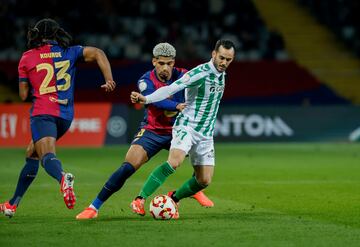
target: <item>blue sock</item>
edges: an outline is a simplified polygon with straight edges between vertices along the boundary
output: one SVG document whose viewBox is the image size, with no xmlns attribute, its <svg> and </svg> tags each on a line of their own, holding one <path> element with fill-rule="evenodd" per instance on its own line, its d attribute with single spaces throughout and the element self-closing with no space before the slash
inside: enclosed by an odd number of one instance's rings
<svg viewBox="0 0 360 247">
<path fill-rule="evenodd" d="M 92 207 L 93 205 L 98 211 L 104 202 L 97 198 L 91 203 Z"/>
<path fill-rule="evenodd" d="M 56 157 L 57 156 L 53 153 L 48 153 L 44 155 L 42 159 L 42 164 L 45 170 L 48 174 L 56 179 L 60 184 L 63 175 L 63 171 L 61 163 Z"/>
<path fill-rule="evenodd" d="M 32 159 L 30 158 L 26 158 L 26 162 L 23 168 L 20 173 L 16 189 L 14 194 L 12 198 L 9 202 L 12 206 L 13 205 L 19 206 L 18 205 L 21 199 L 27 190 L 28 188 L 35 178 L 37 174 L 39 166 L 39 160 Z"/>
<path fill-rule="evenodd" d="M 112 174 L 92 204 L 97 209 L 99 209 L 103 203 L 104 202 L 114 193 L 120 189 L 128 178 L 135 172 L 135 168 L 129 163 L 128 162 L 124 162 L 121 167 Z"/>
</svg>

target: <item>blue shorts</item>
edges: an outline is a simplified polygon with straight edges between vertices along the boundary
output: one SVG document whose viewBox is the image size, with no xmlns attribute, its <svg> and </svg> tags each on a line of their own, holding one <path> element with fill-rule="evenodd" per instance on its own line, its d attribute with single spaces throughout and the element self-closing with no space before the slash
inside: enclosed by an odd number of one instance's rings
<svg viewBox="0 0 360 247">
<path fill-rule="evenodd" d="M 53 137 L 57 139 L 58 139 L 64 135 L 69 128 L 71 124 L 72 121 L 63 119 L 61 118 L 48 115 L 37 115 L 39 116 L 34 116 L 30 118 L 30 124 L 32 135 L 32 139 L 34 143 L 44 137 Z"/>
<path fill-rule="evenodd" d="M 159 135 L 151 131 L 145 130 L 146 129 L 142 129 L 135 135 L 134 139 L 131 144 L 136 144 L 142 146 L 147 153 L 148 158 L 149 160 L 160 151 L 163 149 L 169 150 L 171 142 L 172 136 L 171 134 L 167 135 Z"/>
</svg>

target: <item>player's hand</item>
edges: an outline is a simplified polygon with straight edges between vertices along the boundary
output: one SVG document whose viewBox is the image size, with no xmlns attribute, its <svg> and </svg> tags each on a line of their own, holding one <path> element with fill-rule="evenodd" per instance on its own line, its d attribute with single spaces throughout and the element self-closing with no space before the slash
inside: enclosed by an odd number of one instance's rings
<svg viewBox="0 0 360 247">
<path fill-rule="evenodd" d="M 107 80 L 105 84 L 101 85 L 101 88 L 105 89 L 105 92 L 110 92 L 114 90 L 116 86 L 116 83 L 112 80 Z"/>
<path fill-rule="evenodd" d="M 130 98 L 132 103 L 136 103 L 145 104 L 146 100 L 145 96 L 144 96 L 141 94 L 137 92 L 133 92 L 135 91 L 131 92 Z"/>
<path fill-rule="evenodd" d="M 187 105 L 184 103 L 179 103 L 178 105 L 177 103 L 176 109 L 180 112 L 181 112 L 185 109 Z"/>
</svg>

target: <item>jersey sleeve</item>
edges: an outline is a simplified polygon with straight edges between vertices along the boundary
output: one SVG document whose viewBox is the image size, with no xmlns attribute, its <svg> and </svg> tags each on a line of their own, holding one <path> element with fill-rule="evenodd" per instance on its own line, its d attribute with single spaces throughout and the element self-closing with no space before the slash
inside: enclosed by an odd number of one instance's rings
<svg viewBox="0 0 360 247">
<path fill-rule="evenodd" d="M 141 93 L 145 96 L 152 94 L 155 90 L 155 88 L 151 80 L 144 79 L 140 79 L 138 82 L 138 87 Z M 156 107 L 162 109 L 172 111 L 177 111 L 176 106 L 181 102 L 177 102 L 169 99 L 165 99 L 157 102 L 152 103 L 156 106 Z"/>
<path fill-rule="evenodd" d="M 153 93 L 147 96 L 146 97 L 146 104 L 150 104 L 151 103 L 160 101 L 186 88 L 193 87 L 198 87 L 203 84 L 205 80 L 204 79 L 207 75 L 207 71 L 208 69 L 202 65 L 203 66 L 200 66 L 196 67 L 188 72 L 183 76 L 170 85 L 168 86 L 162 87 L 158 89 Z"/>
<path fill-rule="evenodd" d="M 18 67 L 19 81 L 20 82 L 29 82 L 28 79 L 28 74 L 26 64 L 26 60 L 24 55 L 23 55 L 20 60 Z"/>
<path fill-rule="evenodd" d="M 153 84 L 151 80 L 145 78 L 141 78 L 137 83 L 138 88 L 141 94 L 145 96 L 150 94 L 154 92 L 155 90 L 154 84 Z"/>
<path fill-rule="evenodd" d="M 181 84 L 173 83 L 172 84 L 160 88 L 153 92 L 152 94 L 145 96 L 146 98 L 146 104 L 150 104 L 154 102 L 157 102 L 163 100 L 180 91 L 184 89 L 185 89 L 186 85 L 185 84 Z"/>
<path fill-rule="evenodd" d="M 78 46 L 74 46 L 72 47 L 75 55 L 75 58 L 76 60 L 83 59 L 83 53 L 84 47 L 80 45 L 76 45 Z"/>
<path fill-rule="evenodd" d="M 203 79 L 207 76 L 207 72 L 205 71 L 200 67 L 197 67 L 193 69 L 184 74 L 181 78 L 174 82 L 174 84 L 183 85 L 185 86 L 185 88 L 193 87 L 197 87 L 201 85 L 204 81 Z"/>
</svg>

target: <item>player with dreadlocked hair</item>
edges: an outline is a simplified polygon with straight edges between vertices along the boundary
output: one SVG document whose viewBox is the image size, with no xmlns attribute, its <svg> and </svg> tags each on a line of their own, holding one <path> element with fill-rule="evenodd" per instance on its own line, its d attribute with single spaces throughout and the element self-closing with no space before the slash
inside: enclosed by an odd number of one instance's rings
<svg viewBox="0 0 360 247">
<path fill-rule="evenodd" d="M 32 138 L 26 152 L 26 162 L 20 173 L 16 189 L 12 198 L 4 203 L 0 204 L 0 212 L 9 217 L 14 215 L 21 199 L 37 175 L 40 161 L 43 167 L 48 174 L 57 180 L 66 205 L 70 210 L 74 207 L 76 200 L 73 189 L 74 177 L 71 173 L 64 172 L 60 161 L 56 156 L 56 141 L 64 135 L 70 126 L 74 115 L 74 88 L 75 66 L 77 61 L 82 60 L 86 62 L 97 62 L 106 82 L 101 87 L 107 92 L 113 91 L 116 85 L 113 79 L 110 64 L 103 51 L 94 47 L 70 46 L 72 38 L 57 22 L 51 19 L 42 19 L 29 29 L 27 38 L 29 50 L 23 53 L 18 66 L 19 78 L 19 94 L 22 100 L 26 100 L 29 94 L 30 84 L 32 89 L 33 103 L 30 112 L 30 123 Z"/>
<path fill-rule="evenodd" d="M 57 42 L 59 46 L 65 49 L 69 47 L 70 43 L 72 42 L 72 38 L 69 33 L 68 33 L 62 28 L 61 28 L 57 22 L 51 19 L 43 19 L 37 23 L 34 27 L 29 29 L 27 37 L 28 37 L 28 48 L 31 49 L 39 47 L 45 45 L 47 41 L 52 40 Z"/>
</svg>

